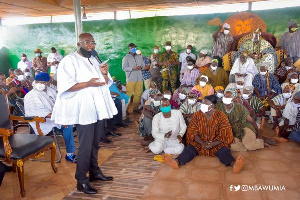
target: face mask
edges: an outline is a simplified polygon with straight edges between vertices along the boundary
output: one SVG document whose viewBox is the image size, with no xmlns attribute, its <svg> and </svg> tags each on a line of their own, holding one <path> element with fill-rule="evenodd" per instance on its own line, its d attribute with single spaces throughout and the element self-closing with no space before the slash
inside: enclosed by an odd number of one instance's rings
<svg viewBox="0 0 300 200">
<path fill-rule="evenodd" d="M 210 66 L 213 71 L 215 71 L 217 68 L 217 66 L 211 66 L 213 65 Z"/>
<path fill-rule="evenodd" d="M 153 102 L 154 102 L 154 99 L 153 98 L 149 98 L 150 101 Z"/>
<path fill-rule="evenodd" d="M 218 98 L 222 98 L 224 95 L 225 94 L 221 93 L 217 92 L 216 94 Z"/>
<path fill-rule="evenodd" d="M 291 79 L 291 83 L 296 84 L 294 83 L 298 83 L 298 79 Z"/>
<path fill-rule="evenodd" d="M 32 76 L 31 75 L 31 73 L 29 72 L 25 72 L 25 76 L 28 77 Z"/>
<path fill-rule="evenodd" d="M 206 86 L 207 83 L 202 81 L 201 82 L 200 80 L 199 85 L 202 87 Z"/>
<path fill-rule="evenodd" d="M 136 48 L 133 48 L 129 51 L 132 53 L 136 53 Z"/>
<path fill-rule="evenodd" d="M 286 69 L 289 70 L 293 67 L 286 66 Z"/>
<path fill-rule="evenodd" d="M 163 113 L 169 113 L 171 110 L 171 105 L 170 105 L 166 107 L 160 107 L 160 109 L 162 112 Z"/>
<path fill-rule="evenodd" d="M 160 51 L 158 49 L 154 49 L 154 53 L 158 53 Z"/>
<path fill-rule="evenodd" d="M 200 108 L 201 112 L 205 113 L 211 110 L 209 110 L 209 105 L 205 104 L 201 104 Z"/>
<path fill-rule="evenodd" d="M 182 93 L 179 93 L 179 97 L 182 101 L 183 100 L 186 98 L 186 95 Z"/>
<path fill-rule="evenodd" d="M 153 103 L 155 107 L 161 106 L 160 105 L 160 101 L 155 101 L 154 99 Z"/>
<path fill-rule="evenodd" d="M 89 58 L 91 57 L 91 52 L 86 50 L 81 47 L 80 46 L 80 50 L 79 48 L 81 54 L 84 56 L 82 57 Z"/>
<path fill-rule="evenodd" d="M 229 34 L 230 31 L 228 30 L 224 30 L 224 34 L 226 35 Z"/>
<path fill-rule="evenodd" d="M 261 75 L 264 76 L 268 73 L 266 72 L 260 72 Z"/>
<path fill-rule="evenodd" d="M 292 94 L 290 93 L 283 93 L 284 98 L 288 99 L 289 98 L 290 98 Z"/>
<path fill-rule="evenodd" d="M 40 53 L 37 53 L 35 54 L 37 58 L 38 57 L 42 54 Z"/>
<path fill-rule="evenodd" d="M 35 86 L 34 84 L 35 89 L 39 91 L 40 92 L 44 91 L 46 87 L 44 84 L 39 83 L 35 83 Z"/>
<path fill-rule="evenodd" d="M 195 99 L 188 99 L 188 104 L 193 105 L 195 104 L 197 100 Z"/>
<path fill-rule="evenodd" d="M 167 94 L 163 95 L 163 97 L 168 99 L 169 101 L 171 99 L 171 95 Z"/>
<path fill-rule="evenodd" d="M 194 66 L 193 65 L 189 65 L 186 67 L 190 70 L 192 70 Z"/>
<path fill-rule="evenodd" d="M 223 96 L 222 101 L 225 105 L 228 105 L 232 103 L 232 99 L 234 98 L 228 98 L 224 97 Z"/>
<path fill-rule="evenodd" d="M 242 85 L 236 85 L 237 87 L 237 89 L 243 89 L 244 86 Z"/>
<path fill-rule="evenodd" d="M 291 31 L 295 32 L 296 30 L 297 32 L 298 28 L 294 27 L 290 29 L 292 30 Z"/>
<path fill-rule="evenodd" d="M 166 46 L 165 49 L 167 50 L 171 50 L 171 46 Z"/>
<path fill-rule="evenodd" d="M 26 61 L 26 57 L 21 57 L 22 62 L 23 61 Z"/>
<path fill-rule="evenodd" d="M 18 81 L 23 81 L 24 79 L 24 75 L 18 75 L 17 78 Z"/>
<path fill-rule="evenodd" d="M 248 100 L 250 95 L 248 94 L 242 94 L 243 99 L 247 100 L 247 98 Z"/>
<path fill-rule="evenodd" d="M 192 52 L 190 51 L 192 50 L 188 49 L 185 51 L 189 54 Z"/>
</svg>

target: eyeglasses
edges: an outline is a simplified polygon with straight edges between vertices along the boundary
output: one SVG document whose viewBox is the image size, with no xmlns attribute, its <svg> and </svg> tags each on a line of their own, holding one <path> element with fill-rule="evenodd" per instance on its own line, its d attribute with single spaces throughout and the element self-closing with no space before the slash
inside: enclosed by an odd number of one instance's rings
<svg viewBox="0 0 300 200">
<path fill-rule="evenodd" d="M 94 41 L 83 41 L 85 42 L 81 42 L 79 43 L 84 43 L 86 45 L 96 45 L 96 42 Z"/>
</svg>

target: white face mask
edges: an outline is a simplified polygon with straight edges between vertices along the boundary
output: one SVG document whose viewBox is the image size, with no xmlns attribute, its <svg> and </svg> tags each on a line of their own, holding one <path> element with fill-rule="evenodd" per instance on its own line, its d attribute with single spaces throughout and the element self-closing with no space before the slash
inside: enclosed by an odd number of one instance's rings
<svg viewBox="0 0 300 200">
<path fill-rule="evenodd" d="M 201 112 L 205 113 L 211 110 L 209 110 L 209 105 L 205 104 L 201 104 L 200 108 Z"/>
<path fill-rule="evenodd" d="M 165 49 L 167 50 L 171 50 L 171 46 L 166 46 Z"/>
<path fill-rule="evenodd" d="M 179 97 L 182 101 L 183 100 L 186 98 L 186 95 L 182 93 L 179 93 Z"/>
<path fill-rule="evenodd" d="M 221 93 L 217 92 L 216 95 L 218 98 L 222 98 L 224 95 L 225 94 Z"/>
<path fill-rule="evenodd" d="M 32 76 L 31 75 L 31 73 L 29 72 L 25 72 L 25 76 L 28 77 Z"/>
<path fill-rule="evenodd" d="M 248 94 L 242 94 L 243 99 L 247 100 L 248 98 L 249 100 L 250 95 Z"/>
<path fill-rule="evenodd" d="M 164 94 L 163 97 L 168 99 L 169 101 L 171 99 L 171 95 L 167 94 Z"/>
<path fill-rule="evenodd" d="M 225 105 L 228 105 L 232 103 L 232 99 L 234 98 L 228 98 L 224 97 L 223 96 L 222 101 Z"/>
<path fill-rule="evenodd" d="M 293 67 L 287 66 L 286 65 L 286 69 L 289 70 Z"/>
<path fill-rule="evenodd" d="M 24 79 L 24 75 L 18 75 L 17 77 L 18 81 L 23 81 Z"/>
<path fill-rule="evenodd" d="M 210 66 L 213 71 L 217 70 L 217 66 L 214 66 L 210 65 Z"/>
<path fill-rule="evenodd" d="M 44 84 L 39 83 L 35 83 L 35 86 L 34 84 L 35 89 L 39 91 L 40 92 L 44 91 L 46 87 Z"/>
<path fill-rule="evenodd" d="M 153 103 L 155 107 L 161 106 L 160 105 L 160 101 L 155 101 L 154 99 Z"/>
<path fill-rule="evenodd" d="M 265 76 L 267 73 L 268 72 L 260 72 L 261 75 Z"/>
<path fill-rule="evenodd" d="M 154 102 L 154 99 L 153 98 L 149 98 L 150 101 L 153 102 Z"/>
<path fill-rule="evenodd" d="M 188 99 L 188 104 L 193 105 L 195 104 L 197 100 L 195 99 Z"/>
<path fill-rule="evenodd" d="M 236 87 L 237 85 L 237 89 L 243 89 L 244 86 L 242 85 L 238 85 L 237 83 Z"/>
<path fill-rule="evenodd" d="M 291 83 L 296 84 L 294 83 L 298 83 L 298 79 L 291 79 Z"/>
<path fill-rule="evenodd" d="M 206 86 L 207 83 L 202 81 L 201 82 L 200 80 L 199 85 L 202 87 Z"/>
<path fill-rule="evenodd" d="M 193 65 L 189 65 L 186 67 L 190 70 L 192 70 L 194 66 Z"/>
<path fill-rule="evenodd" d="M 192 52 L 190 51 L 192 50 L 188 49 L 185 51 L 189 54 Z"/>
<path fill-rule="evenodd" d="M 288 99 L 289 98 L 290 98 L 292 94 L 290 93 L 283 93 L 284 98 Z"/>
<path fill-rule="evenodd" d="M 158 53 L 160 51 L 158 49 L 154 49 L 154 53 Z"/>
<path fill-rule="evenodd" d="M 229 34 L 230 31 L 228 30 L 224 30 L 224 34 L 226 35 Z"/>
</svg>

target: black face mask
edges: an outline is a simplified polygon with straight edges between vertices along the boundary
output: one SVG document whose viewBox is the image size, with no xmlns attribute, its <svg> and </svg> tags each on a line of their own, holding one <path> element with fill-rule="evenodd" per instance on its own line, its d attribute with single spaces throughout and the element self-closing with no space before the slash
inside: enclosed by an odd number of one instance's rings
<svg viewBox="0 0 300 200">
<path fill-rule="evenodd" d="M 81 47 L 80 46 L 80 50 L 79 48 L 81 54 L 86 58 L 90 58 L 91 56 L 91 52 L 86 50 Z"/>
</svg>

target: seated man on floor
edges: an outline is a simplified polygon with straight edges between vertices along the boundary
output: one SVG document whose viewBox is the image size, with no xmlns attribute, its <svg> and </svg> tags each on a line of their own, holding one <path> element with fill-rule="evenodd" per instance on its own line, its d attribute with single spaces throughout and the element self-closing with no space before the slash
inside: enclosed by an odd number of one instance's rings
<svg viewBox="0 0 300 200">
<path fill-rule="evenodd" d="M 156 83 L 153 81 L 151 81 L 150 84 L 150 88 L 145 90 L 142 94 L 141 99 L 141 104 L 140 108 L 142 109 L 146 101 L 149 100 L 151 95 L 155 95 L 161 93 L 158 89 Z"/>
<path fill-rule="evenodd" d="M 243 88 L 245 87 L 245 81 L 244 77 L 240 77 L 242 76 L 238 77 L 234 80 L 237 82 L 231 83 L 227 86 L 225 90 L 230 89 L 232 89 L 236 90 L 237 96 L 239 98 L 241 97 L 243 92 Z"/>
<path fill-rule="evenodd" d="M 64 141 L 65 139 L 66 150 L 67 154 L 65 158 L 66 160 L 71 162 L 76 163 L 76 157 L 74 153 L 75 151 L 75 147 L 73 135 L 73 126 L 71 125 L 66 126 L 62 125 L 55 124 L 51 119 L 52 112 L 55 102 L 57 93 L 53 89 L 48 86 L 50 80 L 50 76 L 46 73 L 41 72 L 35 76 L 34 89 L 27 93 L 25 97 L 24 96 L 25 114 L 27 116 L 36 116 L 46 118 L 46 123 L 40 123 L 40 127 L 42 131 L 45 135 L 49 134 L 53 128 L 61 129 L 63 133 Z M 35 122 L 30 122 L 31 126 L 38 136 L 38 133 Z"/>
<path fill-rule="evenodd" d="M 287 77 L 288 74 L 292 72 L 298 72 L 298 70 L 293 64 L 293 59 L 290 57 L 286 58 L 285 60 L 280 67 L 277 67 L 279 68 L 275 70 L 274 74 L 278 79 L 280 84 L 284 83 L 286 81 Z"/>
<path fill-rule="evenodd" d="M 165 163 L 176 169 L 180 166 L 184 165 L 194 159 L 197 155 L 204 156 L 217 156 L 221 163 L 227 166 L 233 166 L 233 173 L 237 174 L 242 170 L 245 164 L 244 158 L 240 156 L 235 160 L 231 153 L 230 149 L 230 145 L 234 142 L 234 139 L 232 131 L 231 126 L 226 115 L 220 111 L 214 108 L 216 107 L 213 105 L 217 103 L 217 98 L 213 95 L 209 96 L 206 96 L 202 102 L 201 107 L 201 111 L 196 112 L 192 117 L 191 121 L 188 127 L 187 134 L 187 140 L 188 146 L 184 148 L 183 152 L 175 159 L 168 155 L 164 156 Z"/>
<path fill-rule="evenodd" d="M 266 106 L 269 104 L 267 102 L 275 96 L 282 93 L 282 90 L 279 83 L 277 79 L 273 74 L 268 71 L 266 65 L 262 64 L 260 67 L 260 73 L 254 76 L 253 83 L 252 82 L 254 89 L 254 95 L 261 99 Z"/>
<path fill-rule="evenodd" d="M 277 136 L 273 138 L 279 142 L 286 142 L 292 130 L 292 129 L 296 122 L 296 118 L 298 113 L 298 110 L 300 106 L 300 92 L 297 92 L 291 100 L 289 101 L 288 102 L 285 107 L 282 114 L 283 119 L 279 124 L 279 133 L 277 129 L 276 132 Z"/>
<path fill-rule="evenodd" d="M 161 98 L 162 100 L 163 96 L 162 94 L 157 94 L 156 96 L 155 94 L 153 101 L 149 104 L 151 105 L 145 105 L 143 110 L 139 124 L 139 130 L 140 134 L 144 139 L 142 142 L 142 146 L 147 146 L 153 141 L 152 132 L 152 122 L 153 118 L 156 114 L 160 112 Z"/>
<path fill-rule="evenodd" d="M 298 92 L 300 91 L 300 89 L 299 76 L 297 72 L 292 72 L 287 75 L 287 82 L 286 82 L 281 85 L 282 89 L 286 87 L 286 86 L 290 86 L 289 87 L 291 90 L 292 95 L 293 95 Z"/>
<path fill-rule="evenodd" d="M 248 53 L 244 52 L 240 55 L 240 57 L 236 59 L 230 72 L 230 78 L 229 78 L 231 83 L 236 81 L 235 80 L 239 77 L 243 77 L 245 80 L 245 86 L 252 86 L 252 82 L 255 75 L 259 73 L 256 67 L 252 58 L 248 57 Z"/>
<path fill-rule="evenodd" d="M 234 137 L 235 141 L 231 146 L 231 151 L 250 151 L 259 149 L 263 149 L 265 146 L 269 147 L 269 145 L 275 145 L 276 142 L 261 135 L 257 125 L 250 115 L 248 110 L 242 105 L 238 103 L 234 103 L 232 100 L 237 95 L 236 91 L 232 89 L 227 89 L 229 90 L 225 90 L 224 96 L 221 103 L 219 102 L 216 106 L 216 108 L 226 114 L 232 127 Z"/>
<path fill-rule="evenodd" d="M 152 122 L 152 134 L 154 141 L 149 144 L 149 149 L 155 154 L 159 154 L 163 152 L 167 154 L 179 155 L 183 151 L 184 147 L 182 143 L 182 138 L 186 131 L 187 126 L 181 113 L 179 110 L 172 110 L 169 100 L 164 97 L 161 101 L 161 107 L 160 105 L 161 112 L 155 115 Z"/>
<path fill-rule="evenodd" d="M 200 110 L 201 103 L 197 101 L 197 96 L 194 94 L 189 94 L 185 102 L 180 106 L 179 111 L 182 113 L 186 123 L 190 122 L 191 119 L 193 114 Z"/>
<path fill-rule="evenodd" d="M 284 109 L 288 101 L 291 99 L 292 95 L 290 88 L 287 86 L 283 89 L 283 93 L 276 96 L 269 101 L 269 104 L 271 108 L 271 115 L 273 119 L 274 125 L 273 124 L 273 129 L 274 129 L 278 126 L 279 120 L 282 116 L 282 112 Z"/>
</svg>

